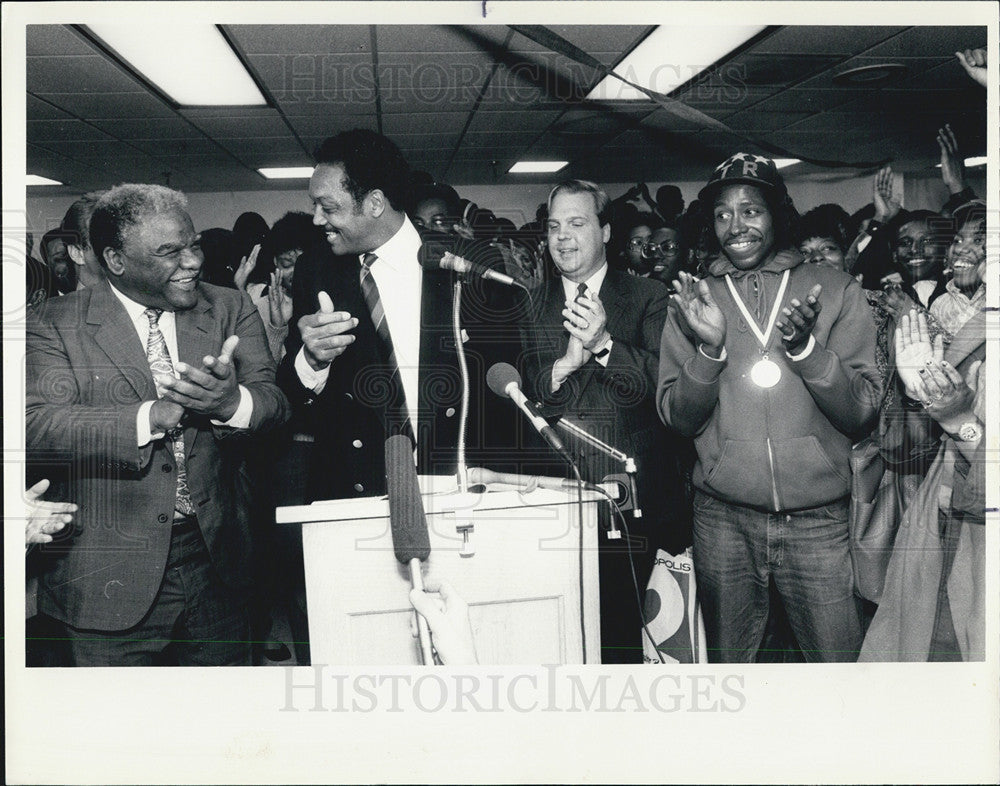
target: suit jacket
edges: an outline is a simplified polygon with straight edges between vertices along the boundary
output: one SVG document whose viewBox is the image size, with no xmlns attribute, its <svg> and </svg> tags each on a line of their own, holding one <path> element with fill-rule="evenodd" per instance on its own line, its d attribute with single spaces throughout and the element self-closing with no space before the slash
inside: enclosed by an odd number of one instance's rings
<svg viewBox="0 0 1000 786">
<path fill-rule="evenodd" d="M 137 447 L 136 416 L 141 403 L 157 397 L 145 350 L 129 317 L 106 281 L 51 302 L 30 321 L 27 331 L 26 435 L 29 459 L 41 475 L 47 466 L 63 478 L 47 496 L 76 502 L 79 507 L 72 529 L 44 548 L 47 564 L 40 579 L 39 610 L 82 629 L 122 630 L 137 624 L 152 606 L 169 555 L 176 488 L 176 467 L 170 443 L 162 439 Z M 197 367 L 205 354 L 216 354 L 229 334 L 241 337 L 234 358 L 238 380 L 254 399 L 251 423 L 246 431 L 214 426 L 200 415 L 184 421 L 187 478 L 201 530 L 213 564 L 223 581 L 237 588 L 248 584 L 249 551 L 242 436 L 280 424 L 288 418 L 289 404 L 274 382 L 274 365 L 257 311 L 244 293 L 201 283 L 195 307 L 175 313 L 179 360 Z"/>
<path fill-rule="evenodd" d="M 566 379 L 554 394 L 550 389 L 553 363 L 564 354 L 570 337 L 562 326 L 565 295 L 560 277 L 547 282 L 535 303 L 535 318 L 525 333 L 524 375 L 528 395 L 543 404 L 542 414 L 550 418 L 565 418 L 636 460 L 638 493 L 644 516 L 633 525 L 633 532 L 675 552 L 688 545 L 689 528 L 683 472 L 692 455 L 690 443 L 664 428 L 657 415 L 655 401 L 660 339 L 667 314 L 670 293 L 662 283 L 629 275 L 609 267 L 599 294 L 607 315 L 607 329 L 614 341 L 605 369 L 593 358 Z M 584 462 L 580 469 L 588 481 L 601 481 L 606 474 L 624 472 L 622 464 L 584 446 Z"/>
<path fill-rule="evenodd" d="M 293 287 L 293 312 L 284 358 L 278 369 L 278 382 L 315 436 L 306 495 L 313 500 L 381 495 L 386 491 L 384 445 L 387 435 L 386 412 L 392 392 L 387 384 L 390 375 L 360 284 L 360 262 L 356 255 L 336 256 L 326 243 L 306 251 L 297 262 Z M 445 270 L 424 269 L 422 279 L 420 326 L 417 466 L 419 474 L 454 474 L 457 469 L 457 451 L 462 385 L 452 327 L 453 274 Z M 517 323 L 518 303 L 495 284 L 478 280 L 464 287 L 460 322 L 469 339 L 463 343 L 470 381 L 469 421 L 466 432 L 467 464 L 487 463 L 498 467 L 497 459 L 507 455 L 517 415 L 512 406 L 484 391 L 486 371 L 497 359 L 514 360 L 519 346 Z M 360 320 L 353 332 L 357 339 L 332 361 L 326 385 L 317 396 L 303 386 L 293 366 L 302 344 L 297 320 L 318 310 L 318 291 L 327 291 L 338 311 L 346 311 Z M 437 249 L 462 242 L 458 239 L 437 235 L 424 237 L 426 249 L 433 242 Z"/>
</svg>

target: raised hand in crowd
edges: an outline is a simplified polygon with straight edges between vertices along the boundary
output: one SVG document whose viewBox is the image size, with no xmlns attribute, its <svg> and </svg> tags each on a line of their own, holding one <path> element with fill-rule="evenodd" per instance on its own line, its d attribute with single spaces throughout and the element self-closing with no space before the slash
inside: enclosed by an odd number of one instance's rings
<svg viewBox="0 0 1000 786">
<path fill-rule="evenodd" d="M 680 271 L 678 280 L 674 281 L 675 294 L 670 297 L 676 306 L 681 328 L 688 337 L 702 343 L 705 351 L 715 357 L 719 356 L 724 345 L 727 329 L 725 316 L 715 301 L 706 282 L 686 272 Z"/>
<path fill-rule="evenodd" d="M 271 273 L 268 291 L 269 317 L 272 327 L 282 327 L 288 324 L 293 312 L 293 305 L 292 300 L 283 286 L 281 271 L 276 270 Z"/>
<path fill-rule="evenodd" d="M 794 298 L 790 303 L 791 308 L 787 307 L 782 309 L 782 317 L 774 325 L 782 333 L 782 341 L 787 352 L 792 355 L 796 355 L 804 350 L 808 342 L 821 309 L 819 299 L 822 289 L 821 285 L 816 284 L 811 289 L 804 303 Z"/>
<path fill-rule="evenodd" d="M 937 139 L 941 152 L 941 174 L 943 182 L 951 194 L 958 194 L 966 188 L 964 173 L 964 163 L 959 151 L 957 141 L 948 123 L 942 128 L 938 130 Z"/>
<path fill-rule="evenodd" d="M 333 303 L 328 294 L 322 291 L 318 293 L 319 308 L 315 313 L 304 316 L 297 322 L 302 339 L 305 359 L 313 369 L 318 370 L 325 368 L 355 340 L 355 336 L 346 332 L 358 326 L 358 319 L 345 312 L 335 311 Z"/>
<path fill-rule="evenodd" d="M 907 396 L 912 400 L 927 401 L 921 373 L 928 365 L 942 361 L 944 356 L 943 334 L 938 334 L 932 343 L 925 313 L 914 309 L 899 320 L 894 336 L 896 369 Z"/>
<path fill-rule="evenodd" d="M 25 545 L 47 543 L 53 541 L 53 535 L 61 530 L 72 521 L 73 514 L 77 509 L 77 505 L 69 502 L 56 502 L 44 501 L 39 498 L 48 490 L 50 483 L 48 479 L 42 479 L 29 488 L 25 493 L 27 512 L 25 532 Z"/>
<path fill-rule="evenodd" d="M 246 291 L 247 281 L 250 275 L 256 266 L 257 259 L 261 248 L 261 244 L 256 244 L 248 255 L 242 258 L 239 265 L 234 273 L 234 281 L 238 289 L 242 291 Z"/>
<path fill-rule="evenodd" d="M 894 321 L 899 322 L 901 318 L 912 310 L 921 310 L 918 304 L 902 290 L 899 280 L 887 282 L 882 291 L 884 295 L 881 301 L 883 305 L 892 317 Z"/>
<path fill-rule="evenodd" d="M 959 51 L 955 53 L 960 63 L 970 77 L 977 83 L 985 88 L 987 83 L 987 51 L 984 47 L 975 49 L 967 49 L 963 51 Z"/>
<path fill-rule="evenodd" d="M 901 202 L 893 196 L 893 174 L 891 166 L 886 165 L 876 173 L 873 183 L 873 202 L 875 206 L 875 213 L 873 220 L 883 224 L 893 219 L 899 212 L 901 208 Z"/>
</svg>

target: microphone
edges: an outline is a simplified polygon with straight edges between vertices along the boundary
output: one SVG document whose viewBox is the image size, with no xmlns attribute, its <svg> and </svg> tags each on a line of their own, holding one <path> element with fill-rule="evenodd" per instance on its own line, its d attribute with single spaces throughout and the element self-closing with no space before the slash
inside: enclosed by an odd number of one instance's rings
<svg viewBox="0 0 1000 786">
<path fill-rule="evenodd" d="M 408 567 L 412 587 L 419 590 L 423 589 L 420 563 L 429 559 L 430 545 L 426 517 L 419 489 L 411 441 L 406 435 L 394 435 L 385 441 L 385 461 L 391 532 L 395 556 L 400 563 Z M 434 664 L 429 632 L 426 619 L 418 613 L 417 618 L 418 634 L 424 665 Z"/>
<path fill-rule="evenodd" d="M 575 491 L 581 483 L 571 479 L 497 472 L 484 468 L 473 467 L 468 470 L 470 484 L 486 484 L 495 483 L 515 486 L 530 490 L 537 488 L 561 491 Z M 612 497 L 617 501 L 625 499 L 624 486 L 614 481 L 597 484 L 583 482 L 582 487 L 586 490 L 598 492 Z"/>
<path fill-rule="evenodd" d="M 521 286 L 512 277 L 496 271 L 484 263 L 471 260 L 463 256 L 467 250 L 475 254 L 475 248 L 467 243 L 457 243 L 439 237 L 431 237 L 431 232 L 424 239 L 419 256 L 421 266 L 425 269 L 435 270 L 440 269 L 453 271 L 465 275 L 470 275 L 510 286 Z"/>
<path fill-rule="evenodd" d="M 486 380 L 489 387 L 498 396 L 510 398 L 515 404 L 528 418 L 536 430 L 554 450 L 572 465 L 573 462 L 560 438 L 544 419 L 535 413 L 529 405 L 528 400 L 520 389 L 521 377 L 515 368 L 507 363 L 502 362 L 492 365 L 487 373 Z"/>
</svg>

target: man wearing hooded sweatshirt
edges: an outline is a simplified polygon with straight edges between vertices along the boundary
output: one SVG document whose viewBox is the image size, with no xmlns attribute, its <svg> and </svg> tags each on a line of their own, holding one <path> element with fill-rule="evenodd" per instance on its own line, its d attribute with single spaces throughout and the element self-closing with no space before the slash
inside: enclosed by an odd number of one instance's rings
<svg viewBox="0 0 1000 786">
<path fill-rule="evenodd" d="M 718 662 L 753 662 L 765 631 L 771 580 L 781 597 L 800 648 L 810 661 L 854 661 L 862 643 L 862 628 L 855 599 L 848 542 L 849 458 L 852 443 L 869 432 L 876 418 L 879 385 L 875 359 L 875 329 L 861 285 L 843 271 L 804 263 L 792 244 L 796 212 L 772 160 L 740 152 L 719 165 L 698 198 L 706 205 L 721 253 L 709 265 L 709 275 L 701 281 L 681 272 L 661 340 L 657 404 L 663 422 L 695 440 L 698 457 L 694 470 L 694 557 L 711 658 Z"/>
</svg>

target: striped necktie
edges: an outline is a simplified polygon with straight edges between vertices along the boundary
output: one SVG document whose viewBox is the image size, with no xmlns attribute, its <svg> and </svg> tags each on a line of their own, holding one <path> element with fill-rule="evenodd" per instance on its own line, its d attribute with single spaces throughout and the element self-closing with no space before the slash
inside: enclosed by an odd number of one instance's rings
<svg viewBox="0 0 1000 786">
<path fill-rule="evenodd" d="M 167 345 L 159 326 L 159 319 L 163 310 L 148 308 L 144 312 L 149 322 L 149 335 L 147 343 L 147 359 L 152 373 L 158 396 L 162 398 L 164 392 L 158 380 L 160 376 L 174 376 L 174 370 Z M 193 516 L 196 512 L 190 496 L 187 478 L 183 429 L 179 426 L 167 433 L 166 437 L 171 441 L 177 469 L 175 511 L 184 516 Z"/>
<path fill-rule="evenodd" d="M 370 268 L 378 258 L 374 253 L 368 252 L 363 258 L 360 270 L 360 284 L 378 339 L 382 346 L 383 358 L 386 362 L 390 373 L 390 397 L 385 410 L 387 435 L 404 434 L 416 445 L 416 441 L 406 402 L 405 394 L 389 328 L 377 285 Z"/>
</svg>

